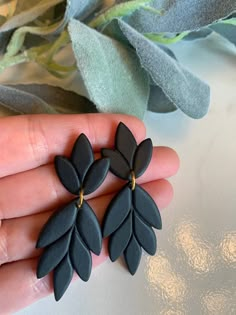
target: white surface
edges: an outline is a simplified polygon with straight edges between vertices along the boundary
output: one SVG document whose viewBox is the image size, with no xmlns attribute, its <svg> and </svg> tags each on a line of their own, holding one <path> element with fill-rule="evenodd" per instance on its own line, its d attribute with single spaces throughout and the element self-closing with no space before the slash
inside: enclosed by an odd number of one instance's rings
<svg viewBox="0 0 236 315">
<path fill-rule="evenodd" d="M 177 176 L 171 180 L 175 191 L 175 196 L 171 205 L 162 213 L 164 229 L 158 234 L 158 251 L 155 257 L 143 256 L 141 265 L 135 277 L 130 276 L 121 263 L 113 263 L 107 262 L 93 271 L 92 277 L 88 283 L 79 282 L 72 284 L 62 300 L 56 304 L 53 296 L 46 298 L 18 313 L 18 315 L 80 314 L 85 315 L 118 315 L 122 314 L 137 315 L 177 315 L 190 314 L 225 315 L 236 314 L 236 165 L 236 49 L 219 38 L 212 38 L 207 41 L 201 41 L 193 43 L 182 43 L 175 46 L 175 51 L 180 60 L 190 69 L 209 83 L 212 91 L 212 96 L 210 112 L 204 119 L 195 122 L 179 112 L 163 115 L 146 113 L 145 121 L 149 134 L 157 145 L 166 145 L 174 147 L 181 158 L 181 167 Z"/>
</svg>

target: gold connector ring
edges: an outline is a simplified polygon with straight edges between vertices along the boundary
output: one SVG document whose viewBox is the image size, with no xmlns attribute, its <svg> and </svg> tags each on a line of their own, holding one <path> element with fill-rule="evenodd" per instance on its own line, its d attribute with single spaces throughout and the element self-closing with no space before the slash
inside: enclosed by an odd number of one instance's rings
<svg viewBox="0 0 236 315">
<path fill-rule="evenodd" d="M 78 208 L 82 208 L 81 207 L 83 203 L 84 197 L 84 193 L 83 189 L 81 189 L 79 195 L 80 200 L 79 201 Z"/>
<path fill-rule="evenodd" d="M 136 182 L 135 178 L 135 174 L 134 171 L 131 171 L 131 186 L 132 192 L 135 188 Z"/>
</svg>

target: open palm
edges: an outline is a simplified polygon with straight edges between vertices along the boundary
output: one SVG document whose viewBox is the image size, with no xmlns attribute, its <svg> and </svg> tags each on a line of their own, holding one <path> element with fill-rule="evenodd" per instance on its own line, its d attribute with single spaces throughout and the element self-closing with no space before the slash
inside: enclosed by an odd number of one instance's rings
<svg viewBox="0 0 236 315">
<path fill-rule="evenodd" d="M 96 158 L 100 157 L 100 150 L 104 147 L 113 147 L 116 128 L 120 121 L 124 122 L 130 129 L 136 138 L 138 143 L 145 138 L 145 128 L 142 122 L 135 118 L 130 116 L 106 114 L 88 114 L 84 115 L 41 115 L 8 117 L 0 119 L 0 248 L 0 306 L 1 314 L 12 313 L 26 306 L 51 293 L 53 288 L 51 275 L 37 280 L 36 273 L 37 262 L 42 250 L 34 248 L 40 231 L 51 214 L 74 197 L 61 184 L 56 174 L 53 163 L 55 155 L 69 155 L 75 140 L 82 131 L 88 137 L 92 145 Z M 177 155 L 172 149 L 164 147 L 154 147 L 152 160 L 146 172 L 137 181 L 152 197 L 160 208 L 166 207 L 172 199 L 173 191 L 170 183 L 164 178 L 174 175 L 178 169 L 179 161 Z M 123 181 L 109 173 L 103 184 L 93 193 L 88 196 L 87 200 L 96 213 L 97 217 L 101 221 L 107 206 L 116 192 L 122 187 Z M 100 256 L 93 256 L 93 263 L 95 267 L 107 258 L 107 249 L 105 244 Z"/>
</svg>

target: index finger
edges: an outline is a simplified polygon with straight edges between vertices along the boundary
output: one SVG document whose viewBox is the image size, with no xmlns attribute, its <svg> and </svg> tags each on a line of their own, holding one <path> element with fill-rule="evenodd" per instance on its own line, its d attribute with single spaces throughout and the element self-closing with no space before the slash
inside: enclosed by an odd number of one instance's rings
<svg viewBox="0 0 236 315">
<path fill-rule="evenodd" d="M 126 124 L 130 129 L 139 143 L 145 136 L 145 128 L 143 122 L 132 116 L 116 114 L 80 114 L 78 115 L 33 115 L 17 116 L 0 118 L 0 146 L 1 150 L 0 157 L 0 177 L 2 177 L 35 168 L 53 161 L 55 155 L 65 155 L 69 154 L 75 141 L 79 134 L 84 133 L 90 141 L 95 152 L 102 147 L 110 147 L 114 145 L 114 139 L 116 128 L 120 121 Z"/>
</svg>

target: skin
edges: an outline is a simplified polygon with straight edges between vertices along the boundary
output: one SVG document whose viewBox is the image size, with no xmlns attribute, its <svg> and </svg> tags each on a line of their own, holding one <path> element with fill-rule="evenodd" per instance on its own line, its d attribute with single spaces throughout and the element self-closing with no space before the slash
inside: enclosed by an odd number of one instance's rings
<svg viewBox="0 0 236 315">
<path fill-rule="evenodd" d="M 0 145 L 1 149 L 0 160 L 0 293 L 0 304 L 1 314 L 10 314 L 35 302 L 53 292 L 52 287 L 52 274 L 41 279 L 36 279 L 36 271 L 38 256 L 42 253 L 42 249 L 35 249 L 36 240 L 43 225 L 48 219 L 51 214 L 74 197 L 63 187 L 55 173 L 53 162 L 55 155 L 70 155 L 74 142 L 81 132 L 85 133 L 90 140 L 97 158 L 102 147 L 112 147 L 117 126 L 120 121 L 124 122 L 131 130 L 136 138 L 138 143 L 145 138 L 145 128 L 142 122 L 135 117 L 124 115 L 100 114 L 87 114 L 83 115 L 45 115 L 17 116 L 0 118 Z M 171 201 L 173 194 L 172 186 L 165 178 L 172 176 L 178 171 L 179 161 L 177 154 L 171 149 L 166 147 L 154 147 L 152 160 L 146 172 L 137 181 L 153 198 L 161 209 L 167 206 Z M 124 183 L 110 173 L 100 188 L 86 198 L 96 213 L 100 221 L 102 220 L 105 210 L 111 199 Z M 105 240 L 101 256 L 93 256 L 93 262 L 94 268 L 105 260 L 108 254 Z"/>
</svg>

